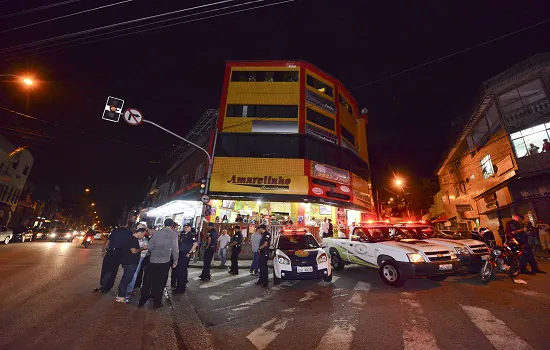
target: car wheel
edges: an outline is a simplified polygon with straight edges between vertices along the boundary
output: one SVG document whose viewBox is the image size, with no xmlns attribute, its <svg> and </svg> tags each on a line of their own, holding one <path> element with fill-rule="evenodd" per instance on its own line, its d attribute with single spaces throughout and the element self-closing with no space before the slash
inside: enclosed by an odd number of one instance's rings
<svg viewBox="0 0 550 350">
<path fill-rule="evenodd" d="M 391 286 L 399 286 L 402 282 L 398 268 L 396 263 L 392 260 L 388 260 L 383 262 L 380 267 L 379 274 L 383 282 Z"/>
<path fill-rule="evenodd" d="M 9 244 L 10 240 L 10 237 L 8 236 L 4 239 L 4 243 L 5 245 Z"/>
<path fill-rule="evenodd" d="M 25 241 L 25 237 L 23 236 L 21 236 L 21 243 L 24 243 Z"/>
<path fill-rule="evenodd" d="M 332 273 L 331 275 L 325 276 L 323 276 L 323 280 L 326 282 L 331 282 L 332 280 Z"/>
<path fill-rule="evenodd" d="M 331 264 L 334 270 L 341 270 L 343 269 L 345 265 L 338 252 L 336 251 L 332 251 L 331 254 Z"/>
<path fill-rule="evenodd" d="M 437 281 L 438 282 L 446 280 L 448 276 L 444 275 L 445 276 L 432 276 L 427 278 L 433 281 Z"/>
<path fill-rule="evenodd" d="M 273 271 L 273 281 L 274 285 L 279 285 L 281 282 L 281 278 L 276 277 L 275 271 Z"/>
</svg>

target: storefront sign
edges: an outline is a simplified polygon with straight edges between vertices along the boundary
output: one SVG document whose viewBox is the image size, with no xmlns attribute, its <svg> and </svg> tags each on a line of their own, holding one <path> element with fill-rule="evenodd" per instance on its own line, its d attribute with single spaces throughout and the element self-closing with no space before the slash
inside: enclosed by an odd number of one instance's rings
<svg viewBox="0 0 550 350">
<path fill-rule="evenodd" d="M 306 102 L 317 107 L 326 111 L 332 114 L 336 114 L 336 107 L 335 103 L 320 96 L 311 91 L 306 89 Z"/>
<path fill-rule="evenodd" d="M 324 141 L 329 142 L 333 144 L 337 144 L 337 139 L 336 135 L 306 123 L 306 133 L 313 136 L 323 140 Z"/>
<path fill-rule="evenodd" d="M 370 194 L 370 188 L 369 183 L 360 177 L 352 173 L 352 182 L 353 192 L 352 203 L 362 207 L 367 211 L 372 212 L 373 210 L 373 204 L 372 197 Z"/>
<path fill-rule="evenodd" d="M 464 212 L 473 210 L 470 204 L 456 204 L 456 208 L 457 212 Z"/>
<path fill-rule="evenodd" d="M 317 178 L 336 182 L 341 184 L 350 185 L 350 175 L 348 171 L 334 167 L 311 161 L 311 175 Z"/>
<path fill-rule="evenodd" d="M 545 197 L 550 196 L 550 185 L 542 185 L 542 186 L 534 188 L 526 189 L 520 189 L 519 193 L 519 197 L 522 199 L 531 199 Z"/>
<path fill-rule="evenodd" d="M 311 196 L 328 199 L 343 201 L 348 202 L 351 200 L 352 190 L 349 186 L 343 185 L 327 180 L 321 180 L 316 178 L 310 177 L 309 180 L 309 193 Z"/>
<path fill-rule="evenodd" d="M 210 187 L 210 192 L 221 192 L 268 193 L 307 194 L 308 190 L 308 181 L 306 176 L 289 176 L 267 175 L 230 174 L 214 173 L 211 180 Z"/>
</svg>

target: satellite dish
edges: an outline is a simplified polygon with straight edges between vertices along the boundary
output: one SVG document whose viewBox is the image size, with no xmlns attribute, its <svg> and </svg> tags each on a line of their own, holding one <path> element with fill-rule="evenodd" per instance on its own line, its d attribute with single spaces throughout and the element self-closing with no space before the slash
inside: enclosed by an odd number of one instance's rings
<svg viewBox="0 0 550 350">
<path fill-rule="evenodd" d="M 368 109 L 367 108 L 363 108 L 362 110 L 361 108 L 361 114 L 365 115 L 368 114 Z"/>
</svg>

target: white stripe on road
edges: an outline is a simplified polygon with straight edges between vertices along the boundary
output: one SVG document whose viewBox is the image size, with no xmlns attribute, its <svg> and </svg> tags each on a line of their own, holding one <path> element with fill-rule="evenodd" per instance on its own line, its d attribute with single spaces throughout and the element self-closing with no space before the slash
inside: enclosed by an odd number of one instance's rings
<svg viewBox="0 0 550 350">
<path fill-rule="evenodd" d="M 255 278 L 251 280 L 243 283 L 236 287 L 239 288 L 246 288 L 253 285 L 257 283 L 258 279 L 259 278 Z"/>
<path fill-rule="evenodd" d="M 279 285 L 272 288 L 272 290 L 280 290 L 284 288 L 293 286 L 295 284 L 299 282 L 297 281 L 286 281 L 284 282 L 283 282 Z"/>
<path fill-rule="evenodd" d="M 515 290 L 514 293 L 520 294 L 525 296 L 534 297 L 539 299 L 543 299 L 550 300 L 550 295 L 549 295 L 542 293 L 537 292 L 530 290 Z"/>
<path fill-rule="evenodd" d="M 305 296 L 300 299 L 299 298 L 299 302 L 302 302 L 307 301 L 313 299 L 313 297 L 317 295 L 318 294 L 312 291 L 306 291 L 305 294 Z"/>
<path fill-rule="evenodd" d="M 264 301 L 273 297 L 273 293 L 269 292 L 268 292 L 262 297 L 258 297 L 248 300 L 250 301 L 248 301 L 235 306 L 237 307 L 231 310 L 233 311 L 238 311 L 246 309 L 250 308 L 249 307 Z"/>
<path fill-rule="evenodd" d="M 339 349 L 341 350 L 350 349 L 355 331 L 356 330 L 354 325 L 350 324 L 346 321 L 343 322 L 339 321 L 343 324 L 335 324 L 325 333 L 317 347 L 318 350 L 330 350 Z"/>
<path fill-rule="evenodd" d="M 353 305 L 360 308 L 360 307 L 364 306 L 365 302 L 362 298 L 364 293 L 370 291 L 371 285 L 370 283 L 367 283 L 359 281 L 354 288 L 354 292 L 352 296 L 348 302 Z"/>
<path fill-rule="evenodd" d="M 217 272 L 211 273 L 211 277 L 215 277 L 221 275 L 228 275 L 228 272 L 226 271 L 219 271 L 221 272 Z M 201 279 L 199 277 L 195 277 L 195 278 L 193 279 L 197 281 Z M 201 271 L 200 273 L 202 273 Z"/>
<path fill-rule="evenodd" d="M 204 284 L 200 285 L 200 288 L 209 288 L 221 285 L 228 282 L 238 279 L 244 278 L 250 276 L 247 274 L 242 274 L 240 275 L 231 275 L 228 277 L 217 280 L 211 281 Z"/>
<path fill-rule="evenodd" d="M 428 321 L 425 316 L 420 302 L 416 300 L 413 293 L 402 292 L 400 302 L 402 310 L 403 318 L 402 322 L 404 347 L 405 350 L 415 350 L 419 349 L 428 350 L 434 350 L 439 349 L 435 337 L 429 330 L 430 329 Z"/>
<path fill-rule="evenodd" d="M 526 350 L 533 348 L 517 335 L 510 329 L 506 325 L 504 322 L 497 318 L 489 311 L 485 309 L 472 306 L 460 305 L 472 321 L 484 334 L 494 347 L 498 350 L 512 349 L 517 350 Z"/>
<path fill-rule="evenodd" d="M 276 337 L 279 333 L 281 331 L 285 329 L 288 323 L 292 318 L 289 319 L 285 318 L 279 319 L 276 317 L 262 324 L 262 326 L 256 329 L 247 336 L 247 339 L 259 350 L 265 349 Z"/>
<path fill-rule="evenodd" d="M 333 284 L 341 277 L 337 276 L 334 276 L 333 274 L 332 279 L 332 281 L 330 282 L 326 282 L 323 280 L 322 279 L 319 283 L 319 285 L 326 286 Z"/>
</svg>

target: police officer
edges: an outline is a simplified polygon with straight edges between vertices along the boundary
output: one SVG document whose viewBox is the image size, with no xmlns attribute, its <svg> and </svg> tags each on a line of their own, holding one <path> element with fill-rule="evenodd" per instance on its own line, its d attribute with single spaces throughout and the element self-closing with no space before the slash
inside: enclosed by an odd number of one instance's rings
<svg viewBox="0 0 550 350">
<path fill-rule="evenodd" d="M 258 248 L 259 257 L 260 275 L 259 279 L 255 284 L 260 285 L 263 287 L 268 287 L 268 264 L 269 248 L 271 240 L 271 236 L 267 229 L 266 225 L 263 224 L 259 226 L 258 231 L 262 236 L 260 241 L 259 250 Z"/>
<path fill-rule="evenodd" d="M 235 232 L 233 236 L 229 245 L 231 248 L 231 266 L 229 272 L 231 274 L 238 274 L 238 257 L 241 251 L 242 241 L 243 243 L 243 238 L 242 233 L 239 226 L 234 226 Z"/>
<path fill-rule="evenodd" d="M 518 241 L 523 247 L 523 253 L 520 257 L 520 272 L 523 274 L 547 273 L 538 268 L 538 265 L 533 254 L 532 247 L 529 243 L 527 234 L 522 222 L 523 222 L 524 218 L 522 215 L 514 214 L 513 219 L 506 224 L 507 233 Z M 528 263 L 531 268 L 531 272 L 526 269 Z"/>
<path fill-rule="evenodd" d="M 196 250 L 198 246 L 195 229 L 191 227 L 190 223 L 186 223 L 183 227 L 183 231 L 180 236 L 179 243 L 179 255 L 178 264 L 176 268 L 176 284 L 177 286 L 174 290 L 173 294 L 181 294 L 185 293 L 188 275 L 188 268 L 190 257 Z"/>
<path fill-rule="evenodd" d="M 207 233 L 203 261 L 203 269 L 199 279 L 203 281 L 209 281 L 211 277 L 210 273 L 211 265 L 215 250 L 218 238 L 218 232 L 215 230 L 213 222 L 208 224 L 209 230 Z"/>
<path fill-rule="evenodd" d="M 131 231 L 124 226 L 122 226 L 113 230 L 106 240 L 102 249 L 102 254 L 104 255 L 100 280 L 100 287 L 94 289 L 94 292 L 108 293 L 114 284 L 118 270 L 128 242 L 133 235 Z"/>
</svg>

